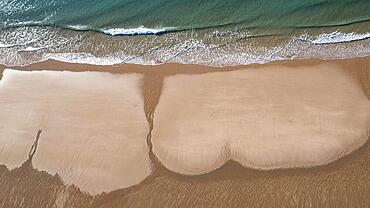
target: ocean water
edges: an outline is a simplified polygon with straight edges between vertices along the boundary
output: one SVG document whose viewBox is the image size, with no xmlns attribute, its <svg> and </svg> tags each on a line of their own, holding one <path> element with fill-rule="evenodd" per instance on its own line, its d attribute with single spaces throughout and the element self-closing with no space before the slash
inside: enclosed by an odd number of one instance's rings
<svg viewBox="0 0 370 208">
<path fill-rule="evenodd" d="M 215 65 L 229 65 L 255 63 L 263 63 L 274 60 L 298 58 L 343 58 L 370 55 L 370 0 L 364 0 L 205 0 L 201 1 L 193 0 L 76 0 L 0 0 L 0 63 L 10 65 L 23 65 L 48 59 L 55 59 L 72 62 L 102 64 L 136 63 L 143 64 L 154 64 L 170 62 Z"/>
</svg>

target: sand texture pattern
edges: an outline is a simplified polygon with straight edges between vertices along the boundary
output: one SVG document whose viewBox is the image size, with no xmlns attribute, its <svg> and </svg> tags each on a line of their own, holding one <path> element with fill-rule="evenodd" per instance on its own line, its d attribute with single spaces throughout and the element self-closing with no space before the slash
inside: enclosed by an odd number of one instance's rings
<svg viewBox="0 0 370 208">
<path fill-rule="evenodd" d="M 220 167 L 229 160 L 234 160 L 246 167 L 261 169 L 267 169 L 305 167 L 327 164 L 357 149 L 367 141 L 370 127 L 370 103 L 360 85 L 347 73 L 336 65 L 330 64 L 323 64 L 312 67 L 271 67 L 198 75 L 176 75 L 165 78 L 162 93 L 155 114 L 153 137 L 154 152 L 165 167 L 179 173 L 191 175 L 208 173 Z"/>
<path fill-rule="evenodd" d="M 1 119 L 0 128 L 0 163 L 12 168 L 21 165 L 27 158 L 38 129 L 44 130 L 37 144 L 37 152 L 34 156 L 32 162 L 34 167 L 52 174 L 57 173 L 66 184 L 75 184 L 82 190 L 93 194 L 97 193 L 106 192 L 136 184 L 150 174 L 150 164 L 146 142 L 148 126 L 143 109 L 143 101 L 140 90 L 141 75 L 135 74 L 113 75 L 108 73 L 90 72 L 25 72 L 10 70 L 5 70 L 0 86 L 0 115 Z"/>
<path fill-rule="evenodd" d="M 242 167 L 231 153 L 232 142 L 228 142 L 223 159 L 230 158 L 222 167 L 209 173 L 195 176 L 191 175 L 177 174 L 180 169 L 185 170 L 183 163 L 178 165 L 178 170 L 170 171 L 166 162 L 161 156 L 158 140 L 167 138 L 163 132 L 165 128 L 174 140 L 173 146 L 180 142 L 178 135 L 187 124 L 190 130 L 189 135 L 199 134 L 200 129 L 190 122 L 185 121 L 191 117 L 205 118 L 211 99 L 215 108 L 225 110 L 217 111 L 215 119 L 199 126 L 208 128 L 213 123 L 224 130 L 229 135 L 234 136 L 227 128 L 233 130 L 229 121 L 223 126 L 218 125 L 220 112 L 224 112 L 225 119 L 229 119 L 230 108 L 223 105 L 231 103 L 232 108 L 241 112 L 235 118 L 247 116 L 248 111 L 237 102 L 239 94 L 236 90 L 249 91 L 242 86 L 252 86 L 240 81 L 251 77 L 252 72 L 260 81 L 271 70 L 280 70 L 284 76 L 277 75 L 269 80 L 269 91 L 280 92 L 282 99 L 261 97 L 269 102 L 290 99 L 288 93 L 295 97 L 290 88 L 281 93 L 282 86 L 291 85 L 287 71 L 296 73 L 302 70 L 301 83 L 293 82 L 297 86 L 307 85 L 308 92 L 301 95 L 308 97 L 309 92 L 314 95 L 303 101 L 312 101 L 305 106 L 318 111 L 315 104 L 325 101 L 322 110 L 330 107 L 329 113 L 337 111 L 338 119 L 325 114 L 333 126 L 340 128 L 339 121 L 343 115 L 344 131 L 356 126 L 355 131 L 365 131 L 365 122 L 360 120 L 350 123 L 346 121 L 358 116 L 361 107 L 363 116 L 368 116 L 368 111 L 361 90 L 370 100 L 370 57 L 337 60 L 304 60 L 282 61 L 259 65 L 223 67 L 212 67 L 197 65 L 164 64 L 151 66 L 122 64 L 111 66 L 101 66 L 65 63 L 51 60 L 21 67 L 0 65 L 0 72 L 7 67 L 23 71 L 38 71 L 43 70 L 58 72 L 64 71 L 79 72 L 94 71 L 101 75 L 108 75 L 102 81 L 107 86 L 114 84 L 113 79 L 126 81 L 104 90 L 105 106 L 115 106 L 110 98 L 114 97 L 118 99 L 124 96 L 135 102 L 140 95 L 144 98 L 143 111 L 149 125 L 145 125 L 147 145 L 151 162 L 151 174 L 135 185 L 95 195 L 85 192 L 80 188 L 83 177 L 76 186 L 72 186 L 49 169 L 45 171 L 35 166 L 38 155 L 44 150 L 41 143 L 50 138 L 48 129 L 41 125 L 33 125 L 18 118 L 14 124 L 9 123 L 11 119 L 24 116 L 13 112 L 5 112 L 12 108 L 16 109 L 20 101 L 25 99 L 38 82 L 26 83 L 17 86 L 27 93 L 14 95 L 0 86 L 0 131 L 2 135 L 0 139 L 0 182 L 0 207 L 18 208 L 22 207 L 31 208 L 50 207 L 107 208 L 190 207 L 223 207 L 227 208 L 252 207 L 357 207 L 367 207 L 370 203 L 370 168 L 369 164 L 370 152 L 369 142 L 350 154 L 326 165 L 303 168 L 293 168 L 266 170 Z M 84 93 L 79 85 L 70 85 L 69 92 L 90 94 L 101 89 L 90 84 L 92 77 L 77 73 L 80 82 L 88 82 L 91 90 Z M 120 172 L 119 180 L 128 180 L 128 170 L 136 170 L 136 174 L 143 173 L 135 167 L 141 164 L 139 158 L 131 167 Z M 29 97 L 37 97 L 49 102 L 42 94 L 56 89 L 49 84 L 43 87 L 37 95 L 33 91 Z M 99 115 L 110 111 L 100 109 L 95 112 L 108 126 L 112 126 L 112 116 Z M 102 150 L 85 164 L 70 160 L 73 167 L 78 169 L 95 162 Z M 114 110 L 117 116 L 124 114 L 135 120 L 137 118 L 120 111 L 131 111 L 132 108 L 125 104 Z M 309 113 L 302 111 L 302 115 L 288 114 L 297 128 L 299 122 L 298 118 L 304 117 Z M 250 128 L 237 129 L 243 133 L 243 142 L 247 142 Z M 342 137 L 338 131 L 339 138 L 325 137 L 325 141 L 341 143 Z M 203 105 L 191 106 L 197 93 L 202 95 L 197 98 Z M 203 140 L 208 152 L 215 152 L 215 145 L 209 145 Z M 16 130 L 27 124 L 32 126 L 22 131 L 23 137 Z M 35 137 L 38 128 L 44 129 L 37 143 Z M 31 151 L 33 158 L 28 156 L 31 146 L 38 143 L 37 150 Z M 85 141 L 77 144 L 79 150 L 84 150 Z M 337 145 L 345 151 L 355 147 Z M 355 141 L 354 134 L 348 134 L 349 142 Z M 188 167 L 194 167 L 194 158 L 190 158 Z M 213 132 L 204 132 L 213 136 L 222 130 L 218 129 Z M 227 102 L 220 99 L 219 94 L 231 100 Z M 60 154 L 56 143 L 52 148 L 56 153 Z M 283 150 L 289 155 L 294 150 L 286 148 Z M 127 163 L 116 157 L 116 164 Z M 75 109 L 82 105 L 78 98 L 76 102 Z M 338 101 L 336 107 L 332 107 L 332 99 Z M 291 107 L 298 103 L 296 99 L 292 99 Z M 297 106 L 290 111 L 295 112 L 303 106 Z M 273 129 L 271 119 L 266 128 Z M 102 184 L 101 180 L 94 180 L 94 185 Z M 128 131 L 120 129 L 120 134 L 126 135 Z M 136 89 L 140 77 L 140 92 Z M 197 154 L 198 148 L 192 148 L 193 154 Z M 50 83 L 61 83 L 57 78 Z M 330 90 L 330 95 L 324 99 L 321 95 L 328 94 Z M 170 116 L 163 114 L 167 111 L 172 112 Z M 324 117 L 315 113 L 312 117 Z M 266 119 L 271 118 L 259 111 Z M 312 76 L 320 71 L 321 76 Z M 159 119 L 166 123 L 160 126 Z M 14 148 L 13 156 L 8 152 Z M 189 113 L 189 107 L 196 109 Z M 278 115 L 273 107 L 274 117 Z M 208 140 L 217 144 L 214 138 Z M 178 156 L 185 156 L 179 150 Z M 140 155 L 147 157 L 147 151 Z M 190 114 L 185 116 L 182 109 Z M 136 144 L 137 140 L 126 143 Z M 63 84 L 63 92 L 68 87 Z M 101 101 L 94 105 L 102 106 Z M 312 159 L 321 158 L 320 154 Z M 305 134 L 312 131 L 313 126 Z M 196 140 L 197 146 L 202 144 Z M 9 81 L 5 86 L 11 86 Z M 31 107 L 25 114 L 31 112 Z M 326 81 L 325 85 L 319 80 Z M 362 86 L 360 91 L 357 84 Z M 169 124 L 168 118 L 173 119 Z M 113 157 L 118 155 L 111 152 Z M 43 154 L 42 157 L 52 156 Z M 109 176 L 118 172 L 113 171 Z M 345 100 L 339 98 L 346 96 Z M 54 94 L 51 99 L 56 99 Z M 10 134 L 9 129 L 14 129 Z M 21 114 L 26 110 L 20 110 Z"/>
</svg>

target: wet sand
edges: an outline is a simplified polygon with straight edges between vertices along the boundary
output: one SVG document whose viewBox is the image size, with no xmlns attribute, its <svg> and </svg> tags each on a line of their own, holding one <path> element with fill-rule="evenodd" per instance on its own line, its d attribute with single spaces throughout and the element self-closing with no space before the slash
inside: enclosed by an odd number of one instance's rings
<svg viewBox="0 0 370 208">
<path fill-rule="evenodd" d="M 243 207 L 247 206 L 260 207 L 278 206 L 283 207 L 366 207 L 369 203 L 370 186 L 369 170 L 369 155 L 370 149 L 368 144 L 353 153 L 330 164 L 318 167 L 263 171 L 244 168 L 235 162 L 229 161 L 219 169 L 207 174 L 199 176 L 186 176 L 177 174 L 166 169 L 155 156 L 155 152 L 151 151 L 151 139 L 155 139 L 149 131 L 148 137 L 149 156 L 153 164 L 152 174 L 137 185 L 93 197 L 89 194 L 80 192 L 77 187 L 67 187 L 60 176 L 53 176 L 49 173 L 34 169 L 35 161 L 28 159 L 18 168 L 11 170 L 4 166 L 0 167 L 0 204 L 4 207 L 213 207 Z M 106 67 L 83 65 L 68 64 L 50 61 L 24 67 L 11 67 L 20 70 L 40 70 L 45 69 L 79 71 L 107 71 L 115 73 L 127 73 L 135 72 L 143 74 L 142 94 L 144 98 L 144 108 L 149 128 L 156 129 L 156 122 L 153 123 L 153 115 L 156 120 L 156 107 L 160 101 L 160 96 L 165 89 L 163 85 L 165 78 L 180 74 L 214 74 L 210 72 L 234 71 L 253 68 L 262 69 L 266 67 L 280 66 L 289 67 L 314 67 L 320 64 L 334 64 L 345 69 L 346 73 L 353 76 L 361 85 L 364 90 L 370 98 L 370 59 L 368 57 L 347 60 L 331 61 L 310 60 L 306 61 L 287 61 L 261 65 L 242 66 L 226 68 L 214 68 L 201 66 L 183 65 L 139 66 L 130 65 Z M 41 134 L 40 141 L 44 138 Z"/>
</svg>

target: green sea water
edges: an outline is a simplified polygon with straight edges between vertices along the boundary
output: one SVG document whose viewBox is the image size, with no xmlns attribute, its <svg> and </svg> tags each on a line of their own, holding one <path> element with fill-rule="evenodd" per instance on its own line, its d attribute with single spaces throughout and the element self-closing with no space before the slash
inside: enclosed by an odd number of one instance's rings
<svg viewBox="0 0 370 208">
<path fill-rule="evenodd" d="M 243 28 L 292 28 L 338 26 L 370 20 L 370 1 L 366 0 L 201 0 L 118 0 L 0 0 L 0 16 L 2 28 L 20 25 L 51 25 L 63 27 L 73 27 L 83 29 L 89 29 L 98 31 L 113 28 L 137 28 L 141 27 L 157 29 L 166 28 L 170 31 L 232 26 L 237 26 Z"/>
<path fill-rule="evenodd" d="M 328 44 L 348 42 L 363 40 L 367 43 L 370 36 L 370 0 L 201 0 L 63 0 L 0 0 L 0 55 L 14 52 L 19 59 L 25 56 L 44 58 L 46 53 L 69 54 L 88 54 L 92 57 L 109 58 L 117 58 L 117 63 L 125 62 L 125 60 L 140 57 L 141 62 L 168 62 L 188 54 L 195 50 L 203 50 L 215 55 L 220 61 L 222 56 L 231 52 L 238 56 L 239 62 L 228 61 L 227 64 L 240 64 L 241 54 L 251 55 L 251 51 L 257 52 L 252 57 L 258 56 L 257 51 L 270 51 L 269 57 L 276 56 L 276 50 L 280 50 L 290 44 L 292 40 L 299 40 L 312 44 Z M 363 46 L 358 56 L 368 55 L 370 49 Z M 278 55 L 282 58 L 300 56 L 300 54 Z M 6 63 L 14 61 L 12 56 L 0 61 Z M 126 37 L 116 38 L 111 36 L 135 36 L 136 34 L 144 37 Z M 301 50 L 303 46 L 297 43 L 295 47 L 295 51 Z M 269 58 L 262 54 L 265 63 Z M 160 51 L 160 54 L 152 55 L 156 51 Z M 183 59 L 188 61 L 190 56 Z M 108 49 L 111 43 L 115 44 Z M 346 52 L 346 56 L 351 52 Z"/>
</svg>

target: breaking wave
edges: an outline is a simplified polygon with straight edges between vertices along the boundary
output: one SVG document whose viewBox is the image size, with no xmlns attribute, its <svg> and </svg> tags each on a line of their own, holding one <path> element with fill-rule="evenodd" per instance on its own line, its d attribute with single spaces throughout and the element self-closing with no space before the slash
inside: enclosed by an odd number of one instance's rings
<svg viewBox="0 0 370 208">
<path fill-rule="evenodd" d="M 309 35 L 303 35 L 300 37 L 298 39 L 316 44 L 327 44 L 342 43 L 363 40 L 370 38 L 370 33 L 361 34 L 353 33 L 355 32 L 349 33 L 344 33 L 336 31 L 337 32 L 327 33 L 321 34 L 315 37 L 307 36 Z"/>
</svg>

